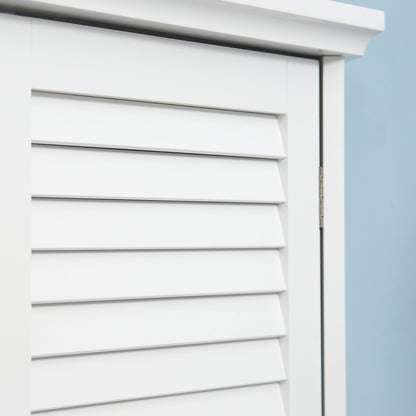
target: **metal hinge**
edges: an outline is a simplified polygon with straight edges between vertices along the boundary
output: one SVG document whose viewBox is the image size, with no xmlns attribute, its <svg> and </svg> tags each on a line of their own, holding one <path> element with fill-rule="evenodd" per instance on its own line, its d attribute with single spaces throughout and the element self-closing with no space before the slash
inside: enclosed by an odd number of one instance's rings
<svg viewBox="0 0 416 416">
<path fill-rule="evenodd" d="M 319 220 L 320 228 L 324 228 L 324 173 L 323 166 L 320 166 L 319 169 Z"/>
</svg>

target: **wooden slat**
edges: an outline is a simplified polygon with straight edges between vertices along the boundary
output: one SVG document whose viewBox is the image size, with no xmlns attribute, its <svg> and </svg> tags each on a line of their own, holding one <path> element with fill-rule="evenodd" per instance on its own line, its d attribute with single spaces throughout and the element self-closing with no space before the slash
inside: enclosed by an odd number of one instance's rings
<svg viewBox="0 0 416 416">
<path fill-rule="evenodd" d="M 285 112 L 286 104 L 287 58 L 278 55 L 176 40 L 71 24 L 34 20 L 32 24 L 33 48 L 33 88 L 37 89 L 139 100 L 222 108 L 275 114 Z"/>
<path fill-rule="evenodd" d="M 36 249 L 97 248 L 135 248 L 228 247 L 280 247 L 285 244 L 277 206 L 261 205 L 209 204 L 129 202 L 100 201 L 35 200 L 32 203 L 32 247 Z"/>
<path fill-rule="evenodd" d="M 34 307 L 32 311 L 32 353 L 36 356 L 107 350 L 142 348 L 164 345 L 209 342 L 247 338 L 280 336 L 286 334 L 277 295 L 270 295 L 196 298 L 147 301 L 95 303 Z"/>
<path fill-rule="evenodd" d="M 35 146 L 32 150 L 32 193 L 36 195 L 56 195 L 88 197 L 164 200 L 269 202 L 276 203 L 285 201 L 276 161 L 183 155 L 145 153 L 133 151 L 114 151 L 77 148 Z"/>
<path fill-rule="evenodd" d="M 39 416 L 135 416 L 159 416 L 163 415 L 200 416 L 227 416 L 231 415 L 250 416 L 257 414 L 264 416 L 281 416 L 285 415 L 279 384 L 270 384 L 257 386 L 200 393 L 146 400 L 94 406 L 58 411 L 35 413 Z"/>
<path fill-rule="evenodd" d="M 56 94 L 38 93 L 34 92 L 32 96 L 31 138 L 34 143 L 54 143 L 112 148 L 123 148 L 188 153 L 213 154 L 249 157 L 280 158 L 284 157 L 284 150 L 277 116 L 238 112 L 213 110 L 191 107 L 162 105 L 132 101 L 110 100 L 87 97 Z"/>
<path fill-rule="evenodd" d="M 49 302 L 86 300 L 168 296 L 188 296 L 210 294 L 280 291 L 285 290 L 285 285 L 278 250 L 228 250 L 222 251 L 108 252 L 48 253 L 35 253 L 32 257 L 32 302 Z"/>
<path fill-rule="evenodd" d="M 285 379 L 285 375 L 278 340 L 267 340 L 225 344 L 220 344 L 158 350 L 152 350 L 60 358 L 32 361 L 32 409 L 36 410 L 143 397 L 247 384 L 251 384 Z"/>
</svg>

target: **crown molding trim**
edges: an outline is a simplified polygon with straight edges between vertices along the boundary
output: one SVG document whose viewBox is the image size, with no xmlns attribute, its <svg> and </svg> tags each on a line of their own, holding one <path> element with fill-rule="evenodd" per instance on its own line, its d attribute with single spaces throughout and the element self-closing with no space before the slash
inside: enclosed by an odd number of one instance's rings
<svg viewBox="0 0 416 416">
<path fill-rule="evenodd" d="M 216 42 L 233 43 L 245 46 L 314 56 L 341 55 L 348 57 L 364 55 L 367 44 L 376 35 L 384 30 L 384 12 L 332 1 L 320 1 L 308 2 L 277 0 L 267 2 L 255 0 L 82 0 L 0 0 L 0 7 L 4 12 L 57 19 L 80 19 L 102 24 L 121 26 L 138 30 L 156 31 L 179 36 L 198 38 Z"/>
</svg>

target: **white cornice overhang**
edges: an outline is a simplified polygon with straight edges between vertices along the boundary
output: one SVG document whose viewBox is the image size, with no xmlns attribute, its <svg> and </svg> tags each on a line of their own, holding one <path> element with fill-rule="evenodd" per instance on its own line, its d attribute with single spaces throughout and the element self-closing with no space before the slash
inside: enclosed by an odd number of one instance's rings
<svg viewBox="0 0 416 416">
<path fill-rule="evenodd" d="M 372 37 L 384 30 L 384 12 L 327 0 L 308 1 L 290 0 L 106 0 L 20 0 L 8 1 L 0 0 L 1 10 L 13 13 L 53 18 L 82 20 L 98 24 L 122 26 L 136 30 L 153 31 L 193 38 L 285 52 L 315 56 L 333 55 L 356 56 L 363 56 L 367 44 Z"/>
</svg>

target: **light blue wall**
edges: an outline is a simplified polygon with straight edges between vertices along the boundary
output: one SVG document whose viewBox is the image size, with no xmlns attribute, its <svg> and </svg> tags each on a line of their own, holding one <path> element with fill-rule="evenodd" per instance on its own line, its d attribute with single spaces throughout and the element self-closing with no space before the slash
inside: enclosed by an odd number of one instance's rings
<svg viewBox="0 0 416 416">
<path fill-rule="evenodd" d="M 347 307 L 347 396 L 348 416 L 416 416 L 416 23 L 416 0 L 350 0 L 345 2 L 386 11 L 386 32 L 370 42 L 365 57 L 347 64 L 346 71 L 346 193 L 347 278 L 346 285 Z"/>
</svg>

